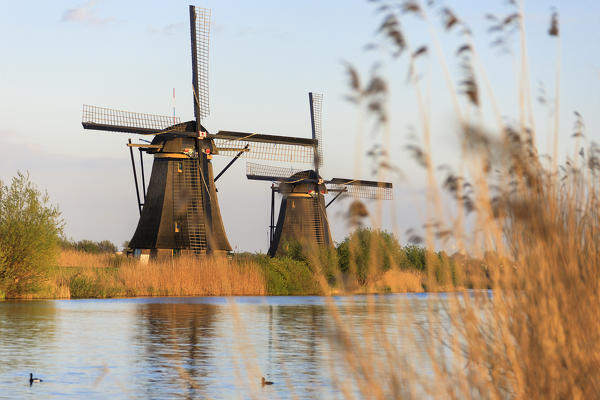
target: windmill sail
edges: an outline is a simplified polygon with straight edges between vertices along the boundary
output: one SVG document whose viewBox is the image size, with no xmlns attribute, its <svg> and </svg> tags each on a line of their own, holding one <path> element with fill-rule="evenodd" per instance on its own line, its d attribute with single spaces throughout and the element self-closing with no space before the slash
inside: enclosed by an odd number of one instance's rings
<svg viewBox="0 0 600 400">
<path fill-rule="evenodd" d="M 278 181 L 282 181 L 291 180 L 291 176 L 297 176 L 309 178 L 309 174 L 304 171 L 292 168 L 271 166 L 253 163 L 246 163 L 246 175 L 248 179 L 255 180 Z"/>
<path fill-rule="evenodd" d="M 87 105 L 83 104 L 82 124 L 85 129 L 89 129 L 149 135 L 154 135 L 162 132 L 166 129 L 181 122 L 179 118 L 175 118 L 171 116 L 149 114 L 133 112 Z"/>
<path fill-rule="evenodd" d="M 311 163 L 313 158 L 314 141 L 309 139 L 270 135 L 225 131 L 220 131 L 217 135 L 211 136 L 214 140 L 219 155 L 234 156 L 242 151 L 245 158 L 262 160 L 288 162 Z"/>
<path fill-rule="evenodd" d="M 362 198 L 384 200 L 392 200 L 393 196 L 393 187 L 391 183 L 387 182 L 383 182 L 362 180 L 345 179 L 341 178 L 334 178 L 325 182 L 329 191 L 336 192 L 346 192 L 347 194 L 357 198 Z"/>
<path fill-rule="evenodd" d="M 316 148 L 314 154 L 314 166 L 315 170 L 319 175 L 319 169 L 323 164 L 322 135 L 322 101 L 323 95 L 317 93 L 309 92 L 309 101 L 311 120 L 312 139 L 316 141 Z"/>
<path fill-rule="evenodd" d="M 194 113 L 198 129 L 200 129 L 201 121 L 210 114 L 209 106 L 208 65 L 209 55 L 210 20 L 211 14 L 210 9 L 199 8 L 189 5 L 192 64 L 193 97 Z"/>
</svg>

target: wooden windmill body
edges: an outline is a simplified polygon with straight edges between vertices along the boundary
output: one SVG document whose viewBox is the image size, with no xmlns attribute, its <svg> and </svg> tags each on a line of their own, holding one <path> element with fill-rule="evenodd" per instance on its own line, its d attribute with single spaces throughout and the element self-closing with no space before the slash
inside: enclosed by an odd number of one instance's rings
<svg viewBox="0 0 600 400">
<path fill-rule="evenodd" d="M 334 245 L 326 212 L 327 207 L 342 195 L 350 195 L 358 198 L 385 199 L 392 199 L 392 183 L 384 182 L 338 178 L 324 180 L 318 172 L 323 160 L 321 130 L 322 94 L 309 93 L 312 135 L 315 145 L 313 156 L 313 170 L 299 170 L 251 163 L 247 163 L 247 178 L 253 180 L 264 180 L 273 182 L 271 188 L 271 215 L 269 253 L 272 256 L 286 252 L 288 244 L 297 242 L 304 246 L 330 247 Z M 278 218 L 276 225 L 274 211 L 275 193 L 280 193 L 281 201 Z M 329 194 L 336 194 L 327 204 L 324 197 Z"/>
<path fill-rule="evenodd" d="M 210 20 L 210 11 L 190 6 L 190 27 L 192 46 L 192 77 L 195 120 L 181 123 L 179 119 L 172 116 L 163 116 L 137 113 L 84 105 L 82 124 L 85 129 L 130 133 L 151 136 L 152 140 L 137 144 L 128 140 L 140 215 L 136 230 L 129 244 L 130 251 L 137 255 L 159 256 L 180 253 L 200 254 L 226 252 L 232 249 L 226 235 L 219 207 L 215 182 L 239 157 L 272 160 L 311 163 L 315 140 L 243 132 L 221 131 L 211 135 L 200 122 L 209 114 L 208 97 L 208 47 Z M 233 156 L 233 160 L 215 177 L 211 160 L 213 155 Z M 149 183 L 146 190 L 142 153 L 153 155 L 153 164 Z M 139 149 L 142 187 L 140 192 L 133 148 Z"/>
<path fill-rule="evenodd" d="M 324 183 L 319 184 L 317 174 L 312 170 L 298 172 L 290 176 L 290 182 L 299 181 L 295 183 L 281 182 L 278 186 L 278 191 L 282 196 L 278 220 L 275 229 L 272 243 L 270 245 L 269 254 L 276 254 L 280 243 L 299 242 L 303 241 L 320 246 L 331 246 L 333 242 L 327 217 L 325 199 L 323 194 L 327 190 Z"/>
</svg>

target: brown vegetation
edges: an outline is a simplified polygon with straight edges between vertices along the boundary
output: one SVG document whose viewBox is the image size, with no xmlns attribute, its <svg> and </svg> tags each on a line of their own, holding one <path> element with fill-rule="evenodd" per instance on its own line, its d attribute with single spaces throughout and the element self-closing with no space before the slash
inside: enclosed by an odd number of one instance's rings
<svg viewBox="0 0 600 400">
<path fill-rule="evenodd" d="M 554 138 L 553 157 L 538 156 L 529 80 L 524 31 L 524 16 L 518 2 L 509 2 L 510 12 L 505 16 L 487 16 L 494 23 L 489 31 L 498 35 L 497 45 L 508 49 L 512 34 L 520 35 L 519 80 L 519 126 L 509 126 L 502 119 L 467 25 L 449 9 L 430 1 L 425 8 L 415 1 L 388 2 L 375 0 L 384 14 L 381 30 L 388 38 L 398 55 L 409 48 L 410 40 L 401 29 L 400 21 L 409 13 L 422 20 L 431 34 L 432 46 L 437 52 L 452 99 L 461 134 L 462 160 L 458 173 L 449 172 L 443 184 L 456 200 L 457 208 L 451 215 L 444 214 L 437 182 L 436 167 L 432 164 L 429 114 L 421 105 L 422 94 L 418 79 L 411 80 L 415 87 L 422 120 L 423 146 L 410 145 L 409 149 L 426 172 L 429 181 L 425 241 L 429 249 L 450 240 L 464 253 L 475 255 L 481 262 L 455 258 L 457 276 L 463 276 L 477 286 L 489 286 L 492 291 L 465 291 L 427 303 L 426 322 L 413 316 L 424 314 L 408 312 L 398 302 L 398 329 L 381 334 L 387 316 L 364 326 L 348 326 L 332 302 L 329 308 L 331 317 L 337 322 L 332 340 L 341 348 L 339 367 L 346 375 L 335 381 L 345 397 L 372 398 L 568 398 L 583 399 L 600 397 L 600 324 L 597 317 L 600 300 L 600 149 L 594 143 L 582 145 L 584 134 L 581 116 L 576 113 L 575 151 L 559 169 L 558 156 L 558 116 L 549 138 Z M 465 76 L 460 77 L 461 94 L 454 84 L 429 15 L 440 11 L 444 17 L 443 31 L 458 31 L 462 41 L 456 53 Z M 385 84 L 367 84 L 365 90 L 357 84 L 356 71 L 351 71 L 353 87 L 389 135 Z M 480 119 L 466 117 L 480 114 L 482 95 L 479 81 L 483 82 L 498 123 L 497 132 L 486 132 Z M 398 346 L 398 335 L 410 335 L 425 353 L 418 356 Z M 434 291 L 439 286 L 434 263 L 427 262 L 427 288 Z M 554 41 L 559 35 L 558 16 L 553 12 L 549 33 Z M 559 114 L 557 90 L 555 115 Z M 413 69 L 417 51 L 410 61 Z"/>
<path fill-rule="evenodd" d="M 292 295 L 423 292 L 426 275 L 414 265 L 407 263 L 405 254 L 397 246 L 398 254 L 384 253 L 389 260 L 385 268 L 371 268 L 366 280 L 358 267 L 349 272 L 340 270 L 335 255 L 327 267 L 320 264 L 321 260 L 303 260 L 286 257 L 282 258 L 272 258 L 262 255 L 239 255 L 232 259 L 216 258 L 175 257 L 141 263 L 138 259 L 110 253 L 89 253 L 70 250 L 63 250 L 59 258 L 60 265 L 51 269 L 45 287 L 39 291 L 18 296 L 22 298 L 75 298 L 88 297 L 93 298 L 147 296 L 220 296 L 243 295 Z M 329 280 L 321 276 L 324 270 L 328 270 Z M 400 257 L 404 265 L 399 265 L 393 257 Z M 411 254 L 419 252 L 411 247 Z"/>
<path fill-rule="evenodd" d="M 179 257 L 163 260 L 152 260 L 143 264 L 137 259 L 109 253 L 87 253 L 64 249 L 58 260 L 62 265 L 52 268 L 49 273 L 45 284 L 41 290 L 20 295 L 19 298 L 94 298 L 152 296 L 223 296 L 246 295 L 267 295 L 267 288 L 263 271 L 257 263 L 250 261 L 232 261 L 225 258 L 205 258 Z"/>
<path fill-rule="evenodd" d="M 63 267 L 93 267 L 98 268 L 114 266 L 118 262 L 119 256 L 112 253 L 93 253 L 75 250 L 63 249 L 60 253 L 56 264 Z"/>
<path fill-rule="evenodd" d="M 118 274 L 127 290 L 128 295 L 137 296 L 189 296 L 193 295 L 210 296 L 255 295 L 267 295 L 266 286 L 264 275 L 259 266 L 251 262 L 236 263 L 223 258 L 212 258 L 202 259 L 181 257 L 162 261 L 150 262 L 146 264 L 136 263 L 130 263 L 120 268 Z"/>
</svg>

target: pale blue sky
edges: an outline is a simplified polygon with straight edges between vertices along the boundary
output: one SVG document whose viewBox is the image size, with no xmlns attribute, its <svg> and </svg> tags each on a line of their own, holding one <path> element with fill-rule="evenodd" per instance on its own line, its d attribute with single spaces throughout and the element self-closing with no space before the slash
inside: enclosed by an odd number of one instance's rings
<svg viewBox="0 0 600 400">
<path fill-rule="evenodd" d="M 192 117 L 190 52 L 187 1 L 64 0 L 60 1 L 1 1 L 0 28 L 0 149 L 0 179 L 7 180 L 19 170 L 29 171 L 34 182 L 46 190 L 64 213 L 67 235 L 75 239 L 109 239 L 119 244 L 132 236 L 138 216 L 125 134 L 84 131 L 79 123 L 82 103 L 148 113 L 171 114 L 173 87 L 177 92 L 177 114 L 186 120 Z M 354 159 L 360 120 L 353 105 L 344 100 L 348 87 L 343 62 L 348 60 L 366 74 L 373 62 L 381 59 L 381 53 L 363 51 L 365 44 L 377 40 L 374 33 L 380 22 L 373 5 L 361 0 L 311 1 L 206 1 L 195 5 L 212 9 L 210 68 L 211 115 L 204 124 L 212 131 L 227 129 L 309 137 L 308 90 L 324 93 L 323 117 L 325 162 L 321 175 L 372 179 L 367 161 L 356 170 Z M 597 132 L 600 78 L 600 4 L 596 1 L 562 1 L 530 0 L 525 3 L 531 86 L 535 97 L 541 82 L 550 98 L 554 94 L 555 41 L 546 35 L 552 5 L 560 11 L 562 44 L 561 147 L 570 146 L 573 109 L 583 113 L 591 140 L 600 140 Z M 392 140 L 390 154 L 408 178 L 395 182 L 396 225 L 401 233 L 423 221 L 421 172 L 402 150 L 411 125 L 418 129 L 413 87 L 406 84 L 406 58 L 394 62 L 384 59 L 383 72 L 391 82 Z M 229 240 L 237 250 L 266 251 L 269 198 L 268 182 L 248 182 L 245 177 L 245 162 L 239 162 L 218 183 L 220 203 Z M 508 12 L 504 0 L 446 2 L 473 28 L 483 62 L 505 116 L 515 119 L 518 108 L 512 58 L 486 46 L 492 40 L 486 32 L 485 12 Z M 436 163 L 451 162 L 457 158 L 456 121 L 434 54 L 420 66 L 424 72 L 431 66 L 430 101 Z M 403 25 L 413 48 L 428 41 L 428 33 L 421 22 L 409 17 Z M 348 204 L 342 201 L 329 209 L 335 241 L 341 241 L 348 231 L 340 215 Z M 535 104 L 540 151 L 546 151 L 547 110 Z M 455 38 L 439 32 L 452 72 L 458 64 L 451 56 L 459 42 Z M 383 226 L 391 230 L 393 226 L 388 208 Z M 215 160 L 216 172 L 229 160 Z M 439 27 L 437 13 L 433 19 Z"/>
</svg>

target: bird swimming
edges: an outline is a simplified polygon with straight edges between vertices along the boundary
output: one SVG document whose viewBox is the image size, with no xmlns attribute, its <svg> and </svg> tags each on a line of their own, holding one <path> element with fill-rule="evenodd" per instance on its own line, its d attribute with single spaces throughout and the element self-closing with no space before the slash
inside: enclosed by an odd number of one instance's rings
<svg viewBox="0 0 600 400">
<path fill-rule="evenodd" d="M 263 376 L 261 379 L 261 384 L 262 386 L 269 385 L 273 385 L 274 383 L 270 381 L 265 380 L 265 379 Z"/>
<path fill-rule="evenodd" d="M 34 383 L 38 383 L 43 382 L 43 380 L 39 378 L 33 378 L 33 374 L 31 372 L 30 375 L 29 382 L 31 386 Z"/>
</svg>

